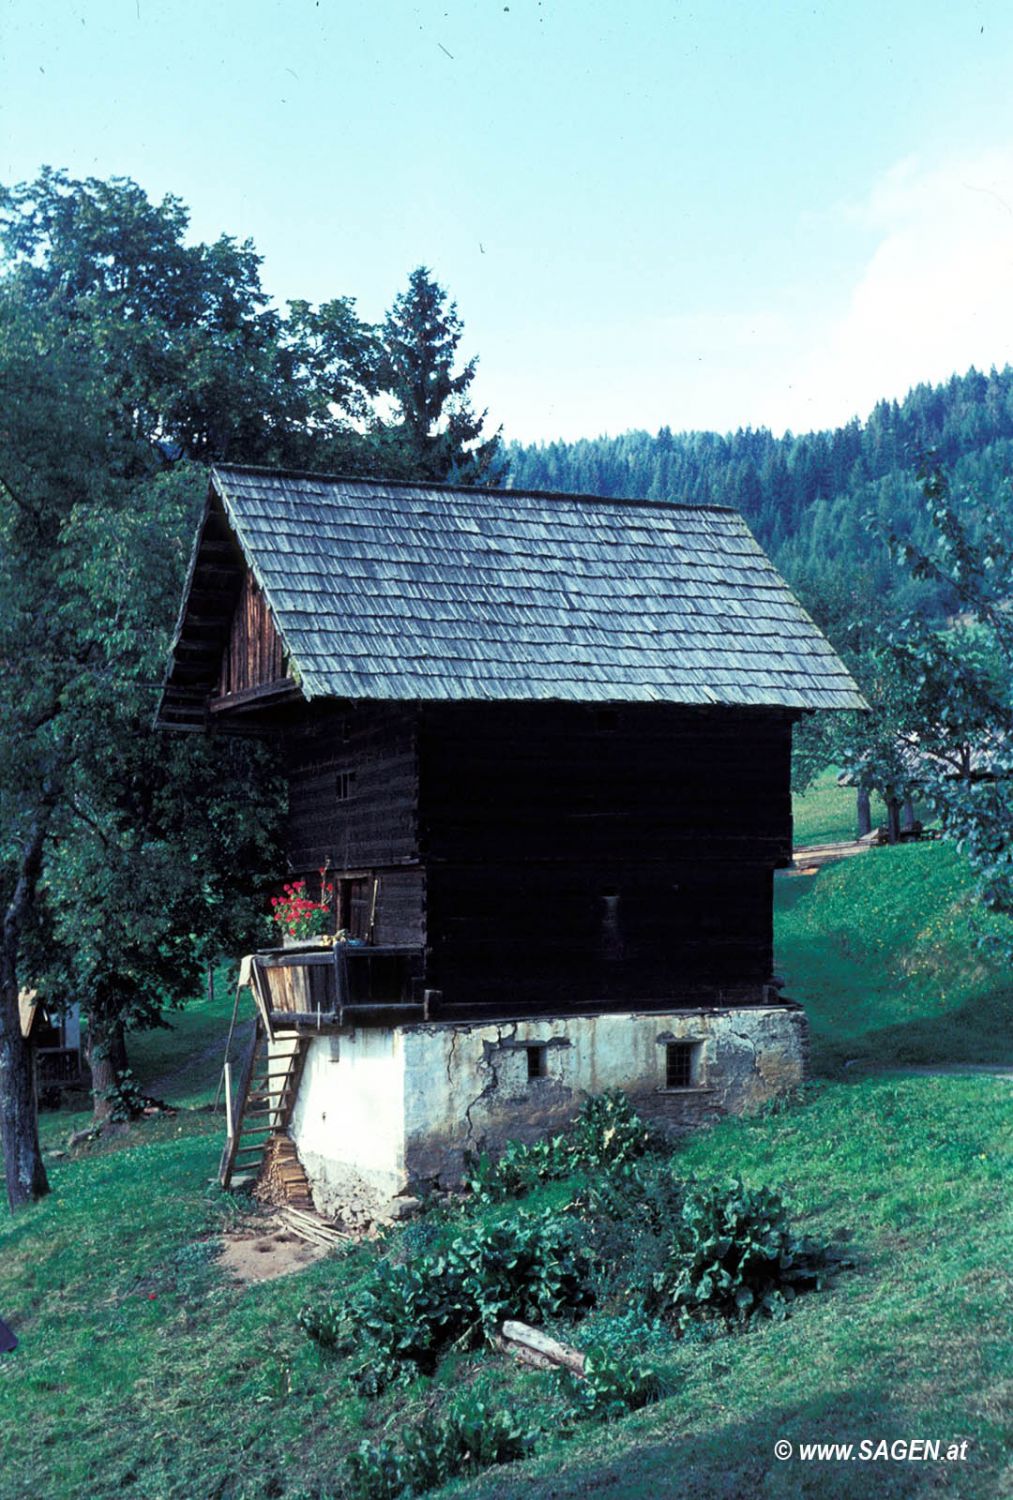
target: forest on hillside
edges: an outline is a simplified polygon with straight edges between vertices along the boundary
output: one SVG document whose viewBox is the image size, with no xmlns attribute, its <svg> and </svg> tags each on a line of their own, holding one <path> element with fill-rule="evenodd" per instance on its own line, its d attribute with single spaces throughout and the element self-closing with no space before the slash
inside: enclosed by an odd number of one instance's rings
<svg viewBox="0 0 1013 1500">
<path fill-rule="evenodd" d="M 713 432 L 631 431 L 619 436 L 535 445 L 510 445 L 510 483 L 517 487 L 727 505 L 740 509 L 754 533 L 822 625 L 836 635 L 850 617 L 904 613 L 913 608 L 937 616 L 949 613 L 956 601 L 942 583 L 915 582 L 896 571 L 883 540 L 889 531 L 924 545 L 930 528 L 916 471 L 919 462 L 929 451 L 948 472 L 955 498 L 966 493 L 1000 511 L 1010 509 L 1010 477 L 1013 472 L 1013 367 L 984 374 L 973 368 L 939 386 L 920 384 L 902 402 L 881 400 L 863 423 L 856 419 L 835 430 L 774 437 L 769 430 L 742 429 L 724 436 Z"/>
</svg>

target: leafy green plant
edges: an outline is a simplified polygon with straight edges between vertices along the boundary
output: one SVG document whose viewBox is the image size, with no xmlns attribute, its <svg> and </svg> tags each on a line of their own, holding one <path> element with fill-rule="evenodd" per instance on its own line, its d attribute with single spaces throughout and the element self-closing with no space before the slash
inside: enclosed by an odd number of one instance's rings
<svg viewBox="0 0 1013 1500">
<path fill-rule="evenodd" d="M 671 1326 L 658 1317 L 646 1314 L 642 1308 L 632 1305 L 619 1312 L 596 1312 L 585 1327 L 590 1340 L 588 1346 L 614 1358 L 627 1358 L 632 1355 L 639 1356 L 649 1353 L 671 1352 L 673 1337 Z"/>
<path fill-rule="evenodd" d="M 537 1437 L 506 1409 L 489 1407 L 479 1396 L 469 1395 L 457 1402 L 443 1415 L 428 1414 L 414 1427 L 405 1432 L 400 1453 L 389 1443 L 372 1444 L 364 1441 L 348 1458 L 349 1489 L 356 1500 L 395 1500 L 401 1496 L 422 1494 L 441 1486 L 457 1475 L 474 1473 L 524 1457 L 532 1451 Z"/>
<path fill-rule="evenodd" d="M 575 1162 L 571 1144 L 564 1135 L 529 1144 L 516 1141 L 509 1141 L 497 1159 L 485 1152 L 470 1161 L 465 1183 L 474 1198 L 481 1203 L 491 1203 L 522 1196 L 543 1182 L 566 1177 L 574 1168 Z"/>
<path fill-rule="evenodd" d="M 461 1309 L 474 1310 L 474 1318 L 488 1337 L 496 1323 L 508 1317 L 539 1323 L 549 1318 L 572 1316 L 587 1310 L 593 1300 L 589 1288 L 591 1265 L 587 1253 L 577 1242 L 576 1225 L 562 1218 L 548 1214 L 539 1216 L 519 1215 L 516 1219 L 493 1225 L 477 1225 L 470 1233 L 454 1241 L 445 1259 L 450 1278 L 458 1286 Z"/>
<path fill-rule="evenodd" d="M 354 1500 L 395 1500 L 404 1493 L 408 1486 L 407 1468 L 402 1455 L 398 1453 L 393 1444 L 383 1440 L 377 1444 L 364 1440 L 349 1455 L 347 1462 L 348 1489 Z"/>
<path fill-rule="evenodd" d="M 618 1089 L 587 1097 L 570 1134 L 575 1161 L 581 1166 L 614 1168 L 631 1162 L 645 1155 L 658 1145 L 658 1136 L 636 1113 L 627 1096 Z"/>
<path fill-rule="evenodd" d="M 577 1206 L 584 1217 L 594 1220 L 602 1219 L 627 1223 L 636 1228 L 656 1230 L 669 1229 L 679 1220 L 685 1199 L 686 1184 L 674 1175 L 671 1159 L 641 1160 L 626 1163 L 615 1171 L 601 1175 L 591 1182 L 577 1201 Z"/>
<path fill-rule="evenodd" d="M 662 1393 L 661 1382 L 656 1370 L 648 1362 L 634 1355 L 618 1356 L 597 1345 L 586 1353 L 583 1379 L 568 1372 L 561 1372 L 560 1381 L 568 1401 L 567 1414 L 571 1420 L 588 1420 L 605 1421 L 616 1420 L 659 1399 Z"/>
<path fill-rule="evenodd" d="M 558 1135 L 531 1144 L 509 1141 L 497 1159 L 485 1152 L 471 1161 L 465 1183 L 476 1200 L 485 1204 L 522 1196 L 544 1182 L 561 1179 L 584 1167 L 612 1171 L 631 1164 L 659 1146 L 659 1136 L 637 1115 L 626 1095 L 619 1090 L 587 1097 L 568 1135 Z"/>
<path fill-rule="evenodd" d="M 136 1119 L 142 1114 L 147 1101 L 145 1093 L 135 1078 L 131 1070 L 127 1068 L 116 1074 L 112 1084 L 102 1091 L 102 1097 L 110 1106 L 108 1118 L 112 1122 L 121 1123 Z"/>
<path fill-rule="evenodd" d="M 694 1317 L 713 1317 L 741 1324 L 762 1316 L 783 1318 L 797 1290 L 818 1285 L 829 1255 L 826 1245 L 798 1238 L 792 1231 L 787 1207 L 779 1194 L 768 1188 L 748 1188 L 735 1179 L 727 1183 L 689 1183 L 675 1238 L 663 1267 L 653 1278 L 650 1301 L 675 1322 Z"/>
<path fill-rule="evenodd" d="M 540 1323 L 546 1319 L 578 1315 L 592 1306 L 591 1263 L 574 1221 L 547 1214 L 537 1216 L 521 1214 L 507 1223 L 472 1226 L 442 1253 L 421 1255 L 412 1265 L 381 1260 L 367 1283 L 349 1303 L 308 1304 L 298 1315 L 299 1326 L 325 1351 L 358 1354 L 352 1377 L 364 1392 L 374 1394 L 396 1379 L 433 1369 L 441 1352 L 454 1343 L 470 1345 L 491 1334 L 495 1324 L 508 1316 Z"/>
</svg>

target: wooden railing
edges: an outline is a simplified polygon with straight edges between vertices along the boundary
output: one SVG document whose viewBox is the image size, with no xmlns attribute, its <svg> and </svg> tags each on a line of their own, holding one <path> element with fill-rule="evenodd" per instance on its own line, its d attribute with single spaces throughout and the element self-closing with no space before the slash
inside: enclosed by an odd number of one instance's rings
<svg viewBox="0 0 1013 1500">
<path fill-rule="evenodd" d="M 422 989 L 422 949 L 402 946 L 373 946 L 339 943 L 330 948 L 296 948 L 266 951 L 254 954 L 251 977 L 259 1009 L 269 1031 L 307 1026 L 342 1025 L 353 1021 L 367 1025 L 375 1013 L 378 1025 L 394 1011 L 426 1015 L 426 1001 Z"/>
</svg>

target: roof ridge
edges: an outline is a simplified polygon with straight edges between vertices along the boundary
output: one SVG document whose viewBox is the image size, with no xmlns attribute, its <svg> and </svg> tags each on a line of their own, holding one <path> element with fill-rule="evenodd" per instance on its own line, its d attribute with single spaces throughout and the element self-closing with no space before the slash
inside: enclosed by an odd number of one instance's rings
<svg viewBox="0 0 1013 1500">
<path fill-rule="evenodd" d="M 631 496 L 604 496 L 581 492 L 555 491 L 482 485 L 451 484 L 447 482 L 374 477 L 279 468 L 244 464 L 218 463 L 211 465 L 212 474 L 243 473 L 258 474 L 273 478 L 314 481 L 320 483 L 342 484 L 355 483 L 375 488 L 422 489 L 452 494 L 489 496 L 504 495 L 555 501 L 580 502 L 601 506 L 655 509 L 730 514 L 744 521 L 740 511 L 733 506 L 710 503 L 677 501 Z"/>
</svg>

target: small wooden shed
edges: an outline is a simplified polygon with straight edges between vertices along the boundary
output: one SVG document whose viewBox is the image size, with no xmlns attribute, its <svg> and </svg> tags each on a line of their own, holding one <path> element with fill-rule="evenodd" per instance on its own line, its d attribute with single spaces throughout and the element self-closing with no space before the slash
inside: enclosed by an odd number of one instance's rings
<svg viewBox="0 0 1013 1500">
<path fill-rule="evenodd" d="M 691 1024 L 647 1025 L 653 1051 L 643 1088 L 665 1116 L 693 1119 L 762 1095 L 763 1070 L 751 1039 L 752 1090 L 722 1091 L 716 1016 L 761 1011 L 770 1045 L 769 1093 L 800 1069 L 802 1021 L 772 986 L 772 873 L 791 858 L 790 752 L 792 724 L 804 711 L 864 706 L 844 667 L 733 510 L 664 502 L 372 481 L 219 466 L 211 475 L 159 715 L 166 728 L 265 735 L 283 744 L 290 798 L 284 879 L 328 870 L 337 887 L 335 921 L 375 954 L 375 979 L 359 981 L 359 999 L 427 1005 L 407 1028 L 519 1024 L 558 1040 L 572 1017 L 630 1017 L 609 1032 L 613 1050 L 636 1030 L 632 1017 L 691 1016 Z M 622 1081 L 646 1054 L 631 1044 L 626 1075 L 588 1055 L 563 1087 L 563 1056 L 581 1053 L 572 1026 L 563 1046 L 532 1058 L 515 1033 L 530 1109 L 507 1108 L 517 1133 L 545 1126 L 586 1088 Z M 554 1111 L 540 1077 L 559 1082 Z M 442 1067 L 434 1052 L 419 1068 Z M 440 1139 L 459 1136 L 443 1121 Z"/>
</svg>

